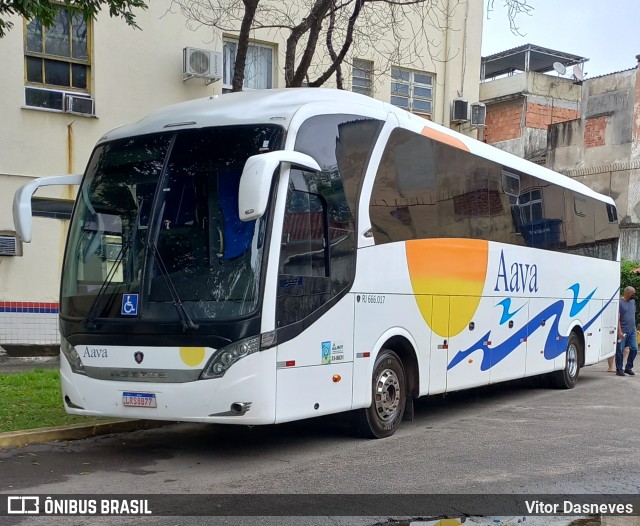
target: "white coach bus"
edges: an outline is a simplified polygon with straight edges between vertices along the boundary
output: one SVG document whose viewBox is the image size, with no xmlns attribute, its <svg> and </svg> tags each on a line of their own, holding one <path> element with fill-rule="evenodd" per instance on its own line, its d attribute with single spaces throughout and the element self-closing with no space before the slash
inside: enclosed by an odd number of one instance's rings
<svg viewBox="0 0 640 526">
<path fill-rule="evenodd" d="M 231 94 L 178 104 L 106 134 L 98 143 L 83 175 L 37 179 L 17 192 L 14 203 L 15 226 L 25 242 L 31 238 L 31 196 L 39 185 L 80 184 L 69 231 L 60 292 L 61 369 L 64 406 L 70 414 L 250 425 L 279 423 L 351 410 L 364 435 L 379 438 L 393 434 L 402 420 L 412 418 L 414 398 L 543 374 L 560 388 L 573 388 L 581 369 L 615 353 L 619 272 L 617 215 L 613 200 L 577 182 L 377 100 L 348 92 L 320 89 L 288 89 Z"/>
</svg>

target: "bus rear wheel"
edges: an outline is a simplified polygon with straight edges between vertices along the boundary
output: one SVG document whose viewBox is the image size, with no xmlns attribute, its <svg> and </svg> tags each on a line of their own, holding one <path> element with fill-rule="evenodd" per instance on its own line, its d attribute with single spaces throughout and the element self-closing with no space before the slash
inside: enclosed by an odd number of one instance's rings
<svg viewBox="0 0 640 526">
<path fill-rule="evenodd" d="M 565 354 L 565 364 L 564 369 L 551 373 L 551 382 L 553 387 L 560 389 L 572 389 L 576 385 L 579 376 L 581 359 L 583 351 L 582 344 L 578 336 L 573 331 L 568 338 L 567 347 Z"/>
<path fill-rule="evenodd" d="M 379 354 L 374 366 L 372 377 L 372 403 L 370 407 L 358 411 L 357 421 L 360 432 L 363 436 L 370 438 L 384 438 L 392 435 L 400 425 L 404 414 L 406 399 L 406 382 L 404 368 L 400 359 L 396 353 L 384 348 Z"/>
</svg>

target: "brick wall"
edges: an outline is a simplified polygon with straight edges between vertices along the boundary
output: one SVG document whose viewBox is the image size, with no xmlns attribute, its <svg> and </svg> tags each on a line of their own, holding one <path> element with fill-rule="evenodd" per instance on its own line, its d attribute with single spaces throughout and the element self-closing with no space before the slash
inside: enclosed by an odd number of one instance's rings
<svg viewBox="0 0 640 526">
<path fill-rule="evenodd" d="M 522 99 L 488 105 L 487 107 L 486 122 L 486 126 L 484 130 L 484 140 L 488 143 L 492 143 L 517 138 L 521 136 Z"/>
<path fill-rule="evenodd" d="M 576 119 L 579 117 L 579 111 L 576 109 L 562 108 L 549 105 L 537 104 L 528 102 L 526 110 L 526 122 L 525 126 L 529 128 L 546 129 L 549 125 Z"/>
<path fill-rule="evenodd" d="M 584 131 L 584 142 L 585 148 L 589 148 L 593 147 L 602 146 L 605 144 L 605 135 L 606 125 L 608 116 L 603 116 L 586 119 Z"/>
<path fill-rule="evenodd" d="M 484 131 L 484 138 L 487 143 L 492 143 L 521 137 L 522 117 L 522 98 L 487 106 L 486 127 Z M 573 120 L 579 118 L 579 111 L 575 109 L 563 108 L 534 103 L 527 103 L 524 126 L 528 128 L 541 129 L 546 129 L 548 125 Z"/>
</svg>

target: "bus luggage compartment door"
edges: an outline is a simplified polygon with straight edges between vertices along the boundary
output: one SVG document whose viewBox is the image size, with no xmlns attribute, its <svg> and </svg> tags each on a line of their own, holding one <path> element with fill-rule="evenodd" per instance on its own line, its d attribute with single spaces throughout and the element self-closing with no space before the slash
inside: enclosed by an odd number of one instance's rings
<svg viewBox="0 0 640 526">
<path fill-rule="evenodd" d="M 617 329 L 618 307 L 618 302 L 616 301 L 609 302 L 601 316 L 602 322 L 601 340 L 599 358 L 609 355 L 616 352 L 615 351 L 617 340 Z"/>
</svg>

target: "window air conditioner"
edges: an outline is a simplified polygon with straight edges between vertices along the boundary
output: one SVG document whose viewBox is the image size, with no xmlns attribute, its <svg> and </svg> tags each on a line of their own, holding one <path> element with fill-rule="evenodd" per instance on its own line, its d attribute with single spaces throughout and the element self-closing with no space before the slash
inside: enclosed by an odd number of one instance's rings
<svg viewBox="0 0 640 526">
<path fill-rule="evenodd" d="M 87 115 L 95 115 L 94 100 L 91 98 L 86 96 L 76 95 L 65 93 L 64 96 L 64 112 Z"/>
<path fill-rule="evenodd" d="M 486 124 L 486 107 L 484 103 L 479 102 L 471 104 L 471 126 L 484 127 Z"/>
<path fill-rule="evenodd" d="M 468 101 L 464 99 L 455 99 L 452 101 L 451 112 L 451 123 L 464 123 L 469 121 L 468 114 Z"/>
<path fill-rule="evenodd" d="M 17 237 L 16 232 L 11 232 L 5 231 L 0 233 L 0 256 L 22 256 L 22 243 Z"/>
<path fill-rule="evenodd" d="M 183 81 L 194 77 L 203 78 L 212 81 L 221 79 L 223 70 L 222 57 L 222 53 L 213 51 L 187 47 L 183 49 Z"/>
</svg>

